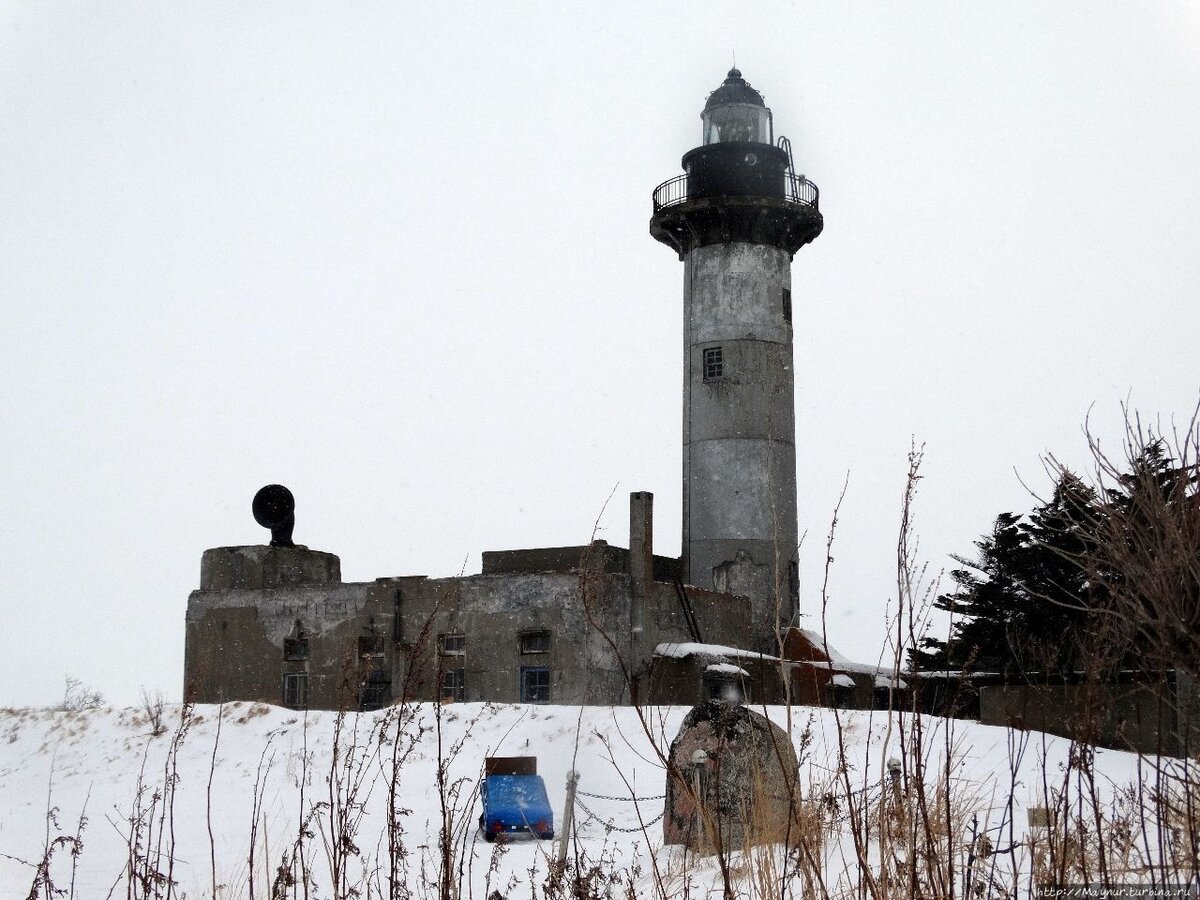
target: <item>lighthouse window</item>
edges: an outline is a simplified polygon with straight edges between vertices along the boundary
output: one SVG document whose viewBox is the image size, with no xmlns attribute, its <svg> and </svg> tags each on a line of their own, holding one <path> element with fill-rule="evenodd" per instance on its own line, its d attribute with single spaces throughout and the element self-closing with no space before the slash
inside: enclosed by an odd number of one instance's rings
<svg viewBox="0 0 1200 900">
<path fill-rule="evenodd" d="M 704 382 L 712 382 L 719 381 L 723 375 L 723 356 L 721 347 L 712 347 L 704 349 L 703 354 L 703 378 Z"/>
<path fill-rule="evenodd" d="M 792 320 L 792 302 L 790 289 L 784 288 L 782 291 L 782 306 L 784 318 L 789 324 Z"/>
</svg>

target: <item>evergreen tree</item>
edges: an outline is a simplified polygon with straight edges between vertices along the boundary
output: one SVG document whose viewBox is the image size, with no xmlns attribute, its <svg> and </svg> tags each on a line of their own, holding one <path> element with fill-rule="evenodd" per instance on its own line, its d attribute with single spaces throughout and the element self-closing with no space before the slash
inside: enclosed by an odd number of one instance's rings
<svg viewBox="0 0 1200 900">
<path fill-rule="evenodd" d="M 1095 518 L 1094 495 L 1079 479 L 1068 473 L 1061 478 L 1050 499 L 1025 517 L 1006 512 L 998 516 L 990 535 L 975 543 L 980 553 L 976 559 L 954 557 L 963 567 L 950 573 L 956 589 L 937 598 L 934 605 L 954 616 L 948 640 L 925 637 L 910 659 L 914 667 L 925 670 L 967 670 L 1016 676 L 1028 672 L 1065 672 L 1077 666 L 1087 642 L 1088 584 L 1084 567 L 1077 560 L 1087 551 L 1086 524 Z"/>
<path fill-rule="evenodd" d="M 1094 449 L 1099 469 L 1095 490 L 1062 467 L 1052 497 L 1025 516 L 1002 512 L 990 533 L 976 544 L 980 554 L 974 560 L 954 557 L 963 567 L 950 573 L 955 589 L 936 598 L 935 607 L 953 614 L 948 640 L 926 637 L 910 655 L 911 665 L 920 670 L 967 670 L 1016 677 L 1031 673 L 1103 672 L 1117 668 L 1178 669 L 1200 675 L 1200 500 L 1196 462 L 1176 463 L 1162 439 L 1148 438 L 1131 442 L 1120 468 Z"/>
</svg>

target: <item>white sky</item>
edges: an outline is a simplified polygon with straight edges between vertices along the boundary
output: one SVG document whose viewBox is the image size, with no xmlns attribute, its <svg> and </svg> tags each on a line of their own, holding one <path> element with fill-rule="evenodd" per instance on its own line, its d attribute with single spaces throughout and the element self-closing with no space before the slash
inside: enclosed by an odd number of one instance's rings
<svg viewBox="0 0 1200 900">
<path fill-rule="evenodd" d="M 282 481 L 297 495 L 296 541 L 341 555 L 345 580 L 478 571 L 480 550 L 585 543 L 599 515 L 601 538 L 626 544 L 628 491 L 656 493 L 656 550 L 679 553 L 682 265 L 647 233 L 652 188 L 679 172 L 679 156 L 699 142 L 702 102 L 736 60 L 794 144 L 798 168 L 819 185 L 826 231 L 793 262 L 803 602 L 817 613 L 826 527 L 848 470 L 830 587 L 829 638 L 845 655 L 874 659 L 883 636 L 909 441 L 927 446 L 915 526 L 932 573 L 948 567 L 1004 510 L 1027 511 L 1047 451 L 1082 465 L 1084 416 L 1102 436 L 1115 437 L 1122 399 L 1150 415 L 1187 417 L 1200 390 L 1195 350 L 1200 261 L 1200 21 L 1195 5 L 1103 4 L 642 4 L 229 4 L 0 2 L 0 609 L 0 705 L 54 702 L 69 672 L 120 702 L 135 701 L 140 686 L 181 694 L 184 610 L 205 547 L 266 541 L 248 508 L 258 486 Z"/>
</svg>

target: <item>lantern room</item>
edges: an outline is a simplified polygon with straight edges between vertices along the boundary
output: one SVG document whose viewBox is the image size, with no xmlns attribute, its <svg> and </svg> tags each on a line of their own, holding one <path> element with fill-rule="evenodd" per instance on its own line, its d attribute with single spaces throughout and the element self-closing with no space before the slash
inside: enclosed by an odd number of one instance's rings
<svg viewBox="0 0 1200 900">
<path fill-rule="evenodd" d="M 774 143 L 772 116 L 761 95 L 744 80 L 740 71 L 733 67 L 723 83 L 708 98 L 701 116 L 703 125 L 702 140 L 703 145 L 734 142 Z"/>
</svg>

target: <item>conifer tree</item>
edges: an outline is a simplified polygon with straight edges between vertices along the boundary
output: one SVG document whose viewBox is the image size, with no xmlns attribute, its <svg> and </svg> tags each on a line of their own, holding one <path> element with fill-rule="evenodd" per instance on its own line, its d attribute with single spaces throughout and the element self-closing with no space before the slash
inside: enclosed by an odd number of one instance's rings
<svg viewBox="0 0 1200 900">
<path fill-rule="evenodd" d="M 1025 516 L 1002 512 L 989 535 L 977 542 L 977 558 L 954 557 L 963 567 L 952 571 L 953 590 L 936 598 L 934 606 L 953 615 L 948 638 L 924 637 L 909 659 L 914 668 L 930 671 L 996 672 L 1012 679 L 1031 674 L 1101 673 L 1119 667 L 1196 670 L 1200 659 L 1200 506 L 1196 462 L 1176 463 L 1163 440 L 1151 438 L 1129 445 L 1124 472 L 1100 455 L 1101 468 L 1095 489 L 1051 460 L 1058 477 L 1052 497 Z"/>
</svg>

